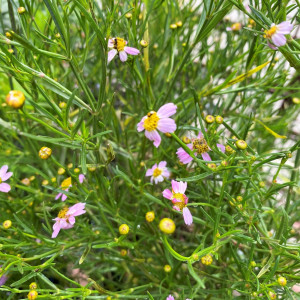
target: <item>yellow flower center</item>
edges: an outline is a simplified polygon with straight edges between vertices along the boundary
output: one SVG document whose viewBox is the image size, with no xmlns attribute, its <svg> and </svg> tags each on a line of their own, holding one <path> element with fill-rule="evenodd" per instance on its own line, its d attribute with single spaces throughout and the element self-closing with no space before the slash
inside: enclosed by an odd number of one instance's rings
<svg viewBox="0 0 300 300">
<path fill-rule="evenodd" d="M 159 177 L 157 176 L 161 175 L 162 172 L 163 171 L 158 168 L 156 168 L 153 172 L 153 176 L 155 177 Z"/>
<path fill-rule="evenodd" d="M 0 183 L 2 183 L 2 180 L 0 176 Z"/>
<path fill-rule="evenodd" d="M 234 23 L 234 25 L 233 23 L 231 27 L 233 31 L 237 31 L 241 29 L 241 24 L 239 23 Z"/>
<path fill-rule="evenodd" d="M 118 52 L 123 51 L 126 45 L 126 41 L 123 39 L 118 37 L 114 39 L 114 48 L 117 49 Z"/>
<path fill-rule="evenodd" d="M 275 34 L 277 30 L 277 26 L 272 26 L 269 30 L 265 30 L 265 34 L 264 36 L 265 38 L 269 38 L 269 39 Z"/>
<path fill-rule="evenodd" d="M 72 184 L 71 179 L 71 177 L 69 177 L 65 179 L 61 184 L 61 188 L 63 189 L 67 189 Z"/>
<path fill-rule="evenodd" d="M 173 191 L 173 197 L 172 199 L 180 200 L 180 202 L 172 203 L 181 210 L 186 206 L 185 203 L 184 195 L 180 193 L 174 193 Z"/>
<path fill-rule="evenodd" d="M 68 207 L 67 206 L 65 207 L 61 210 L 60 211 L 58 214 L 58 218 L 65 218 L 68 211 Z"/>
<path fill-rule="evenodd" d="M 144 121 L 144 125 L 145 130 L 150 131 L 152 131 L 156 129 L 158 124 L 159 118 L 157 115 L 157 113 L 153 111 L 152 111 L 147 114 L 147 118 Z"/>
<path fill-rule="evenodd" d="M 209 148 L 205 139 L 203 138 L 198 138 L 200 139 L 195 139 L 193 142 L 193 150 L 196 150 L 198 154 L 201 154 L 206 153 L 209 149 Z"/>
</svg>

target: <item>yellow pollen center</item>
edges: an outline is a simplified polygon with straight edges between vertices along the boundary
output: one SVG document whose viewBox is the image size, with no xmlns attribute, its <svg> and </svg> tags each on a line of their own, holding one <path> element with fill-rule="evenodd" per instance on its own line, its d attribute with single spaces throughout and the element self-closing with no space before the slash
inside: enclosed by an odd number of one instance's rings
<svg viewBox="0 0 300 300">
<path fill-rule="evenodd" d="M 265 37 L 267 38 L 271 38 L 273 34 L 274 36 L 275 32 L 276 34 L 277 28 L 276 26 L 272 26 L 269 30 L 265 30 Z"/>
<path fill-rule="evenodd" d="M 61 188 L 63 189 L 67 189 L 69 186 L 70 188 L 70 186 L 72 182 L 71 181 L 71 177 L 69 177 L 65 179 L 61 184 Z"/>
<path fill-rule="evenodd" d="M 144 121 L 144 125 L 145 130 L 150 131 L 152 131 L 156 129 L 158 124 L 159 118 L 156 112 L 152 111 L 147 114 L 147 118 Z"/>
<path fill-rule="evenodd" d="M 60 211 L 58 215 L 58 218 L 65 218 L 68 211 L 68 207 L 67 206 L 65 207 L 61 210 Z"/>
<path fill-rule="evenodd" d="M 180 202 L 173 203 L 174 205 L 175 206 L 179 208 L 181 210 L 186 206 L 185 203 L 184 195 L 180 193 L 173 193 L 173 197 L 172 199 L 180 200 Z"/>
<path fill-rule="evenodd" d="M 205 139 L 203 138 L 198 138 L 200 139 L 195 139 L 193 142 L 193 150 L 196 150 L 198 154 L 202 154 L 207 152 L 208 150 L 209 152 L 209 148 Z"/>
<path fill-rule="evenodd" d="M 114 39 L 114 48 L 117 49 L 118 52 L 123 51 L 126 45 L 126 41 L 123 39 L 118 37 Z"/>
<path fill-rule="evenodd" d="M 2 180 L 0 176 L 0 183 L 2 183 Z"/>
<path fill-rule="evenodd" d="M 161 175 L 162 172 L 163 171 L 158 168 L 156 168 L 153 172 L 153 176 L 155 177 L 159 177 L 157 176 Z"/>
</svg>

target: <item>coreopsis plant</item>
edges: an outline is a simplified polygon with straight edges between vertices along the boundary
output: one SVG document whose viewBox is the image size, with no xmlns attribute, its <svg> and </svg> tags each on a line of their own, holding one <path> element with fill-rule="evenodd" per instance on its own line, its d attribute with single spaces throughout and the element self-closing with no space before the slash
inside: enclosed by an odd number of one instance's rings
<svg viewBox="0 0 300 300">
<path fill-rule="evenodd" d="M 239 1 L 235 0 L 193 1 L 112 1 L 76 0 L 70 1 L 2 1 L 0 7 L 0 299 L 112 299 L 187 300 L 212 299 L 299 299 L 299 169 L 300 164 L 299 117 L 300 106 L 299 79 L 300 66 L 299 1 Z"/>
</svg>

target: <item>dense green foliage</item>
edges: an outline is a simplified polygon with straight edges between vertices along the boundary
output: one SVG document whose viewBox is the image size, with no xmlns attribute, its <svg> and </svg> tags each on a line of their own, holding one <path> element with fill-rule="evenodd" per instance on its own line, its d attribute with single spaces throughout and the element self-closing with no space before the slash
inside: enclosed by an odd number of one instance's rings
<svg viewBox="0 0 300 300">
<path fill-rule="evenodd" d="M 0 287 L 0 299 L 27 299 L 30 282 L 37 282 L 38 299 L 165 299 L 170 293 L 177 299 L 275 299 L 274 293 L 282 299 L 297 299 L 297 293 L 291 288 L 300 280 L 299 231 L 292 225 L 299 220 L 299 175 L 300 153 L 299 133 L 300 91 L 300 43 L 296 35 L 299 30 L 299 1 L 249 1 L 250 8 L 244 7 L 245 1 L 231 0 L 170 1 L 151 0 L 143 1 L 42 0 L 1 1 L 0 32 L 0 96 L 2 105 L 0 111 L 0 166 L 7 165 L 14 175 L 6 181 L 12 186 L 9 193 L 0 192 L 0 223 L 11 219 L 11 227 L 3 225 L 0 229 L 0 276 L 8 276 L 6 283 Z M 156 111 L 167 102 L 177 104 L 177 112 L 171 118 L 176 121 L 177 129 L 172 135 L 160 133 L 162 141 L 158 149 L 137 128 L 137 124 L 150 111 Z M 180 164 L 176 152 L 180 146 L 187 150 L 184 137 L 198 134 L 201 129 L 210 148 L 211 164 L 204 163 L 200 154 L 188 165 Z M 171 202 L 163 197 L 162 190 L 171 188 L 171 179 L 187 182 L 188 207 L 193 215 L 193 225 L 187 227 L 180 212 L 173 210 Z M 65 205 L 69 207 L 79 202 L 86 203 L 86 213 L 77 217 L 73 229 L 61 230 L 57 238 L 51 238 L 54 220 Z M 286 45 L 275 51 L 268 47 L 263 31 L 287 19 L 295 26 Z M 138 56 L 128 55 L 128 60 L 122 63 L 117 55 L 109 64 L 107 42 L 110 37 L 120 37 L 128 40 L 128 46 L 138 48 L 141 52 Z M 145 171 L 161 161 L 166 161 L 172 177 L 153 186 Z M 26 99 L 23 107 L 16 109 L 6 104 L 5 99 L 10 90 L 23 91 Z M 166 236 L 157 226 L 162 218 L 171 218 L 176 224 L 175 232 Z M 54 199 L 62 189 L 61 184 L 68 177 L 73 178 L 66 202 Z M 40 159 L 39 150 L 44 146 L 51 148 L 53 153 L 48 159 Z M 224 121 L 207 123 L 206 115 L 222 116 Z M 118 229 L 121 224 L 129 225 L 129 234 L 121 236 Z M 216 143 L 230 146 L 233 150 L 224 153 L 218 150 Z M 147 222 L 144 215 L 149 211 L 155 211 L 155 221 Z M 237 139 L 247 141 L 247 149 L 240 149 L 236 144 Z M 213 264 L 205 265 L 200 259 L 211 254 Z M 232 31 L 225 29 L 238 21 L 242 27 Z M 286 277 L 287 284 L 282 286 L 277 281 L 280 276 Z M 78 174 L 86 174 L 82 184 L 78 179 Z M 150 44 L 144 48 L 139 44 L 143 39 Z M 172 270 L 166 270 L 165 265 L 170 265 Z"/>
</svg>

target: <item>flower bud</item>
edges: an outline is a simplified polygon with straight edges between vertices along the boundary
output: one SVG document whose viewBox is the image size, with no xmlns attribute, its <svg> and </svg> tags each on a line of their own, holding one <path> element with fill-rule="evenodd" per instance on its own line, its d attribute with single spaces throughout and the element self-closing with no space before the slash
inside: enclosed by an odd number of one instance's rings
<svg viewBox="0 0 300 300">
<path fill-rule="evenodd" d="M 36 282 L 32 282 L 29 286 L 30 291 L 31 290 L 33 290 L 37 289 L 37 283 Z"/>
<path fill-rule="evenodd" d="M 119 231 L 121 235 L 127 235 L 129 232 L 129 226 L 126 224 L 122 224 L 121 226 L 120 224 Z"/>
<path fill-rule="evenodd" d="M 147 41 L 143 40 L 141 40 L 140 43 L 140 45 L 144 48 L 148 47 L 149 43 Z"/>
<path fill-rule="evenodd" d="M 277 297 L 276 293 L 275 293 L 271 291 L 270 290 L 268 294 L 271 300 L 275 300 Z"/>
<path fill-rule="evenodd" d="M 44 160 L 48 159 L 51 155 L 52 153 L 52 149 L 47 147 L 42 147 L 39 151 L 39 157 Z"/>
<path fill-rule="evenodd" d="M 172 269 L 170 265 L 165 265 L 164 267 L 164 271 L 167 273 L 171 272 Z"/>
<path fill-rule="evenodd" d="M 191 141 L 188 137 L 184 136 L 183 135 L 182 140 L 185 144 L 187 144 L 191 143 Z"/>
<path fill-rule="evenodd" d="M 19 7 L 17 10 L 19 14 L 21 14 L 25 13 L 26 9 L 23 7 Z"/>
<path fill-rule="evenodd" d="M 223 160 L 222 162 L 221 160 L 221 165 L 224 167 L 228 166 L 228 161 Z"/>
<path fill-rule="evenodd" d="M 176 23 L 177 27 L 182 27 L 183 24 L 182 21 L 177 21 Z"/>
<path fill-rule="evenodd" d="M 96 167 L 88 167 L 88 169 L 90 172 L 94 172 L 96 169 Z"/>
<path fill-rule="evenodd" d="M 38 296 L 38 295 L 37 291 L 33 290 L 29 292 L 27 296 L 29 300 L 35 300 Z"/>
<path fill-rule="evenodd" d="M 175 24 L 171 24 L 170 27 L 172 29 L 176 29 L 177 27 L 177 25 Z"/>
<path fill-rule="evenodd" d="M 30 182 L 29 178 L 25 178 L 21 180 L 22 184 L 23 184 L 27 186 L 31 185 L 30 184 Z"/>
<path fill-rule="evenodd" d="M 7 220 L 3 222 L 3 225 L 4 229 L 9 229 L 12 225 L 12 224 L 11 220 Z"/>
<path fill-rule="evenodd" d="M 9 92 L 9 93 L 6 97 L 6 102 L 9 106 L 14 108 L 16 109 L 21 108 L 24 104 L 25 100 L 25 96 L 24 96 L 23 92 L 15 90 L 13 90 Z"/>
<path fill-rule="evenodd" d="M 281 276 L 279 278 L 278 276 L 277 282 L 278 282 L 280 286 L 285 286 L 287 283 L 287 281 L 285 277 Z"/>
<path fill-rule="evenodd" d="M 67 105 L 66 102 L 61 102 L 60 101 L 59 106 L 61 109 L 65 109 Z"/>
<path fill-rule="evenodd" d="M 123 257 L 127 255 L 127 250 L 125 249 L 123 249 L 120 251 L 120 255 L 123 256 Z"/>
<path fill-rule="evenodd" d="M 210 163 L 206 166 L 209 166 L 207 167 L 213 170 L 217 169 L 216 168 L 216 164 L 214 163 Z"/>
<path fill-rule="evenodd" d="M 9 40 L 10 38 L 11 40 L 12 36 L 10 32 L 6 32 L 5 35 Z"/>
<path fill-rule="evenodd" d="M 75 168 L 74 170 L 74 174 L 75 172 L 76 174 L 80 172 L 80 169 L 79 168 Z"/>
<path fill-rule="evenodd" d="M 14 52 L 14 50 L 12 49 L 8 49 L 8 52 L 11 54 L 15 53 Z"/>
<path fill-rule="evenodd" d="M 59 33 L 56 33 L 55 36 L 55 38 L 59 39 L 61 36 Z"/>
<path fill-rule="evenodd" d="M 223 117 L 219 115 L 215 117 L 216 123 L 221 124 L 223 123 Z"/>
<path fill-rule="evenodd" d="M 61 175 L 63 175 L 65 173 L 65 169 L 63 168 L 59 168 L 58 170 L 58 174 Z"/>
<path fill-rule="evenodd" d="M 147 212 L 145 217 L 147 222 L 153 222 L 154 218 L 155 220 L 155 215 L 154 211 L 150 211 L 148 212 Z"/>
<path fill-rule="evenodd" d="M 237 140 L 235 143 L 237 147 L 238 148 L 243 150 L 247 148 L 247 143 L 243 140 Z"/>
<path fill-rule="evenodd" d="M 49 181 L 47 180 L 43 180 L 42 183 L 42 185 L 48 185 L 49 183 Z"/>
<path fill-rule="evenodd" d="M 292 102 L 295 104 L 300 104 L 300 98 L 294 97 L 293 99 L 292 97 Z"/>
<path fill-rule="evenodd" d="M 125 16 L 127 19 L 131 19 L 132 17 L 132 13 L 129 12 L 125 14 Z"/>
<path fill-rule="evenodd" d="M 211 115 L 207 115 L 205 118 L 206 123 L 211 124 L 215 121 L 215 118 Z"/>
<path fill-rule="evenodd" d="M 236 199 L 237 201 L 242 202 L 243 201 L 243 197 L 241 196 L 237 196 Z"/>
<path fill-rule="evenodd" d="M 164 218 L 160 221 L 159 225 L 159 229 L 163 232 L 167 234 L 171 234 L 175 231 L 176 227 L 174 221 L 172 219 L 168 218 Z"/>
<path fill-rule="evenodd" d="M 212 264 L 213 260 L 211 255 L 209 254 L 204 256 L 201 258 L 201 260 L 202 264 L 207 265 L 208 265 Z"/>
<path fill-rule="evenodd" d="M 259 181 L 259 187 L 264 188 L 265 186 L 265 182 L 261 181 L 260 183 Z"/>
</svg>

